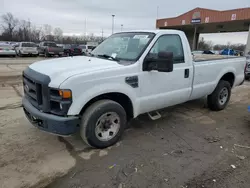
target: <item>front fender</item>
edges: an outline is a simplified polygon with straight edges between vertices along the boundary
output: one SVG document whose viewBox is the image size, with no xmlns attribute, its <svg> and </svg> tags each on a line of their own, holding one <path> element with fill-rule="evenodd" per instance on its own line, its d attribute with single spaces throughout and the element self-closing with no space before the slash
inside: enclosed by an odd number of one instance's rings
<svg viewBox="0 0 250 188">
<path fill-rule="evenodd" d="M 70 108 L 69 107 L 68 115 L 79 115 L 83 107 L 92 99 L 100 95 L 113 92 L 121 93 L 127 95 L 130 99 L 132 103 L 133 107 L 134 115 L 135 118 L 138 114 L 138 106 L 136 98 L 137 98 L 136 95 L 135 89 L 129 86 L 129 85 L 114 83 L 106 83 L 108 84 L 104 84 L 96 85 L 90 88 L 82 93 L 78 94 L 74 99 L 73 97 L 73 102 Z"/>
</svg>

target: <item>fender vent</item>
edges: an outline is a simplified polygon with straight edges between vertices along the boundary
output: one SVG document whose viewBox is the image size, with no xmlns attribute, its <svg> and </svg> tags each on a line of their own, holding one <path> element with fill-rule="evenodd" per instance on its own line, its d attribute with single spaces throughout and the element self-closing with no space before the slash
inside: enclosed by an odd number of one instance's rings
<svg viewBox="0 0 250 188">
<path fill-rule="evenodd" d="M 125 78 L 125 82 L 130 85 L 130 86 L 134 88 L 138 88 L 139 87 L 138 80 L 138 76 L 130 76 L 132 77 L 127 77 Z"/>
</svg>

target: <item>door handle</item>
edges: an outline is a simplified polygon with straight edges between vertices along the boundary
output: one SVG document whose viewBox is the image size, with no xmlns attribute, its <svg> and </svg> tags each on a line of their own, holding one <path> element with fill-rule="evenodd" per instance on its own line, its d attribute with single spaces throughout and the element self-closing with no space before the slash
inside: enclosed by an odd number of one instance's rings
<svg viewBox="0 0 250 188">
<path fill-rule="evenodd" d="M 189 76 L 189 69 L 185 69 L 184 74 L 184 78 L 188 78 Z"/>
</svg>

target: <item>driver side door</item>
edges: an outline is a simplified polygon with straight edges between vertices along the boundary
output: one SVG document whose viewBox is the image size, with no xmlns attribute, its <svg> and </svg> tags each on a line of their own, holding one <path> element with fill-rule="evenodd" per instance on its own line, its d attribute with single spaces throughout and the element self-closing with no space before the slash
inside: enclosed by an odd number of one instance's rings
<svg viewBox="0 0 250 188">
<path fill-rule="evenodd" d="M 158 58 L 158 53 L 162 51 L 169 52 L 173 52 L 173 62 L 174 64 L 172 72 L 145 71 L 143 71 L 139 80 L 141 88 L 140 93 L 140 109 L 141 113 L 145 113 L 177 104 L 182 103 L 188 100 L 190 96 L 192 89 L 193 67 L 191 63 L 185 61 L 184 50 L 182 45 L 182 41 L 180 36 L 176 34 L 169 34 L 160 36 L 146 57 L 154 58 Z"/>
</svg>

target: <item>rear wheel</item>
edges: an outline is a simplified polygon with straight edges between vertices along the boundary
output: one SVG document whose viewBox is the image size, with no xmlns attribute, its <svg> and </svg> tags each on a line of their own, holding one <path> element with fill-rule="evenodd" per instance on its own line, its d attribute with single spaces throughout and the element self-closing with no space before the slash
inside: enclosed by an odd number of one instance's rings
<svg viewBox="0 0 250 188">
<path fill-rule="evenodd" d="M 45 50 L 44 55 L 46 57 L 50 57 L 50 55 L 47 50 Z"/>
<path fill-rule="evenodd" d="M 21 57 L 23 56 L 23 55 L 19 49 L 18 55 Z"/>
<path fill-rule="evenodd" d="M 224 109 L 227 105 L 230 99 L 231 93 L 231 86 L 229 82 L 227 81 L 221 80 L 218 84 L 217 86 L 211 95 L 208 96 L 208 106 L 211 110 L 215 111 L 219 111 Z"/>
<path fill-rule="evenodd" d="M 100 148 L 105 148 L 110 146 L 116 143 L 120 138 L 124 130 L 126 123 L 126 113 L 123 107 L 119 104 L 111 100 L 101 100 L 96 102 L 89 107 L 87 109 L 83 115 L 81 125 L 80 134 L 84 141 L 89 145 L 93 147 Z"/>
</svg>

